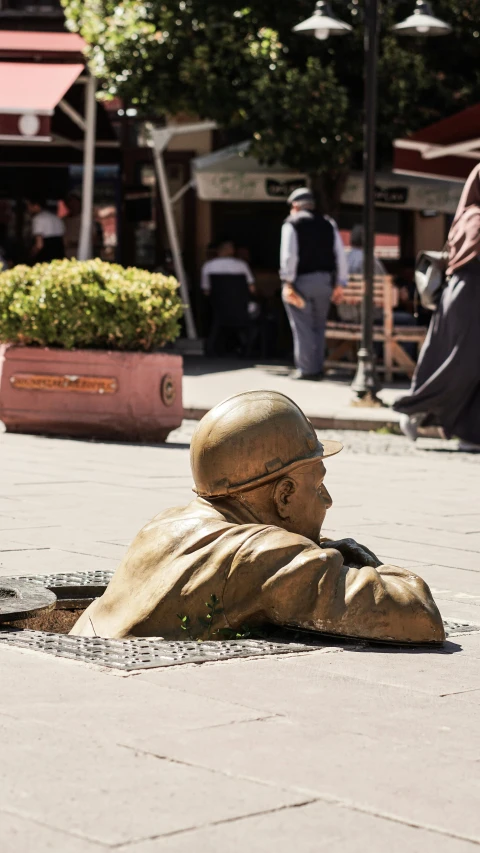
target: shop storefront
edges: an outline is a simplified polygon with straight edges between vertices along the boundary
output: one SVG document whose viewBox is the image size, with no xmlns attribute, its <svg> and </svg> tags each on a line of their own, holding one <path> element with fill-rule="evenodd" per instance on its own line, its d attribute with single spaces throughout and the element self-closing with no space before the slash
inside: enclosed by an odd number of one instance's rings
<svg viewBox="0 0 480 853">
<path fill-rule="evenodd" d="M 305 176 L 280 167 L 264 167 L 248 154 L 249 144 L 243 143 L 194 160 L 194 169 L 198 197 L 212 204 L 213 235 L 218 236 L 227 232 L 250 257 L 252 264 L 262 275 L 275 273 L 278 265 L 279 245 L 281 225 L 286 215 L 286 200 L 292 189 L 305 183 Z M 393 269 L 396 262 L 413 257 L 435 233 L 435 240 L 443 240 L 448 216 L 454 212 L 459 196 L 459 185 L 453 181 L 440 183 L 436 180 L 384 173 L 378 175 L 376 187 L 376 255 Z M 352 173 L 347 181 L 337 219 L 345 245 L 349 246 L 351 229 L 362 221 L 363 201 L 363 177 L 361 173 Z"/>
<path fill-rule="evenodd" d="M 23 201 L 32 189 L 45 196 L 51 208 L 62 212 L 61 200 L 70 192 L 82 194 L 85 157 L 85 81 L 87 74 L 81 37 L 64 31 L 60 3 L 52 0 L 44 21 L 24 11 L 16 20 L 11 15 L 19 3 L 9 3 L 8 30 L 0 31 L 0 123 L 0 232 L 15 247 L 15 260 L 24 260 L 28 254 L 29 224 Z M 164 157 L 170 194 L 175 200 L 173 211 L 195 315 L 200 322 L 205 303 L 199 289 L 200 267 L 207 256 L 209 244 L 226 235 L 235 240 L 241 256 L 250 262 L 261 293 L 268 299 L 279 290 L 278 266 L 281 225 L 287 213 L 286 199 L 293 189 L 306 183 L 304 175 L 281 166 L 265 167 L 249 154 L 249 142 L 215 151 L 212 132 L 181 136 L 168 145 Z M 458 169 L 463 172 L 480 159 L 475 147 L 480 137 L 480 109 L 474 108 L 397 144 L 395 166 L 401 174 L 378 174 L 376 192 L 376 253 L 393 273 L 420 249 L 441 247 L 461 190 Z M 97 103 L 93 208 L 98 241 L 96 250 L 103 258 L 150 269 L 172 270 L 164 212 L 159 195 L 146 122 L 120 102 Z M 337 220 L 345 243 L 348 247 L 352 228 L 362 221 L 363 177 L 359 172 L 349 175 Z M 441 170 L 453 179 L 436 180 Z M 28 22 L 36 31 L 24 31 Z M 439 158 L 438 146 L 445 146 Z"/>
<path fill-rule="evenodd" d="M 50 209 L 63 213 L 61 201 L 74 191 L 81 209 L 86 190 L 89 197 L 93 186 L 92 202 L 85 205 L 89 219 L 85 227 L 81 225 L 82 217 L 78 214 L 78 250 L 81 257 L 82 230 L 88 234 L 88 243 L 97 243 L 99 251 L 111 260 L 117 256 L 117 222 L 119 218 L 120 150 L 113 126 L 104 107 L 95 103 L 95 85 L 86 68 L 83 52 L 85 44 L 79 36 L 68 32 L 0 31 L 0 238 L 11 263 L 29 260 L 30 247 L 29 221 L 24 202 L 32 192 L 44 197 Z M 83 245 L 83 257 L 89 256 L 91 246 Z M 99 237 L 96 242 L 93 235 L 94 226 L 98 231 Z"/>
</svg>

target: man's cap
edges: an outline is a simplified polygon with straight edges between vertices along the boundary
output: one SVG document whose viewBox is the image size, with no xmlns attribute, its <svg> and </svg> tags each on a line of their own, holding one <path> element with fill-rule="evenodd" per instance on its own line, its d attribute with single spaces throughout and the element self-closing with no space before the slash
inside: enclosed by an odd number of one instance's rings
<svg viewBox="0 0 480 853">
<path fill-rule="evenodd" d="M 299 203 L 309 203 L 313 204 L 315 201 L 313 194 L 307 187 L 302 187 L 294 190 L 289 196 L 287 200 L 288 204 Z"/>
<path fill-rule="evenodd" d="M 296 404 L 286 396 L 276 391 L 259 391 L 239 393 L 217 405 L 204 416 L 197 426 L 191 441 L 191 465 L 197 494 L 203 497 L 218 498 L 255 488 L 273 481 L 306 464 L 338 453 L 343 448 L 339 442 L 329 440 L 319 441 L 311 423 Z"/>
</svg>

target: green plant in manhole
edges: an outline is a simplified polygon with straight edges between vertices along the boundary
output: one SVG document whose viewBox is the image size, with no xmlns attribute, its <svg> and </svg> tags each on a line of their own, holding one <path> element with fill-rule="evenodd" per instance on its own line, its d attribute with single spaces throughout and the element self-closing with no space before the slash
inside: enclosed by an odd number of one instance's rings
<svg viewBox="0 0 480 853">
<path fill-rule="evenodd" d="M 177 617 L 180 621 L 181 630 L 185 632 L 190 641 L 201 642 L 212 640 L 213 638 L 225 641 L 233 640 L 256 639 L 269 638 L 267 632 L 258 627 L 255 628 L 243 625 L 235 629 L 228 627 L 213 629 L 214 620 L 216 616 L 223 614 L 223 609 L 218 606 L 220 602 L 216 594 L 211 594 L 209 601 L 205 602 L 207 613 L 205 617 L 199 617 L 197 631 L 194 630 L 190 616 L 183 614 L 177 614 Z"/>
<path fill-rule="evenodd" d="M 198 621 L 199 627 L 195 633 L 190 616 L 183 614 L 177 614 L 177 617 L 180 621 L 180 627 L 187 635 L 190 640 L 199 642 L 212 639 L 212 634 L 218 633 L 218 629 L 215 631 L 212 630 L 215 617 L 223 613 L 223 609 L 218 606 L 220 602 L 216 595 L 213 592 L 209 600 L 205 604 L 207 609 L 207 613 L 205 617 L 199 617 Z"/>
</svg>

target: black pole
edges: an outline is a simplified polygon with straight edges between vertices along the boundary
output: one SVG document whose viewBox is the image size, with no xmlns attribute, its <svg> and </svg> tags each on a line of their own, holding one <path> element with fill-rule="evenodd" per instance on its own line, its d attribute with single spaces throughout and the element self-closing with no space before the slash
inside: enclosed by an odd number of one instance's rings
<svg viewBox="0 0 480 853">
<path fill-rule="evenodd" d="M 375 172 L 377 93 L 377 71 L 379 16 L 378 12 L 379 0 L 365 0 L 365 118 L 364 141 L 364 267 L 365 289 L 362 306 L 362 334 L 361 347 L 358 353 L 357 371 L 351 388 L 358 399 L 376 401 L 376 393 L 379 388 L 375 367 L 375 356 L 373 348 L 373 336 L 374 306 L 373 301 L 375 214 Z"/>
</svg>

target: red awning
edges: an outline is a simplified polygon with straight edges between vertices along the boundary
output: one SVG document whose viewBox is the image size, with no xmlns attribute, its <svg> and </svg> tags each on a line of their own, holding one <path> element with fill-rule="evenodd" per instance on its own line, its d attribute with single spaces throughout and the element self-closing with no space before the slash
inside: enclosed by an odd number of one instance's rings
<svg viewBox="0 0 480 853">
<path fill-rule="evenodd" d="M 480 104 L 477 104 L 405 138 L 394 140 L 394 172 L 419 176 L 462 181 L 467 177 L 475 165 L 480 162 Z"/>
<path fill-rule="evenodd" d="M 86 46 L 84 39 L 79 34 L 62 32 L 8 31 L 0 30 L 0 55 L 11 54 L 29 54 L 32 59 L 34 55 L 43 54 L 82 54 Z"/>
<path fill-rule="evenodd" d="M 18 63 L 0 62 L 0 113 L 15 113 L 20 114 L 28 112 L 37 114 L 50 115 L 68 90 L 83 71 L 85 66 L 78 64 L 72 65 L 62 64 L 30 63 Z"/>
<path fill-rule="evenodd" d="M 84 70 L 84 66 L 80 64 L 14 63 L 0 61 L 0 139 L 5 140 L 19 138 L 48 141 L 50 131 L 50 118 L 59 102 Z"/>
</svg>

